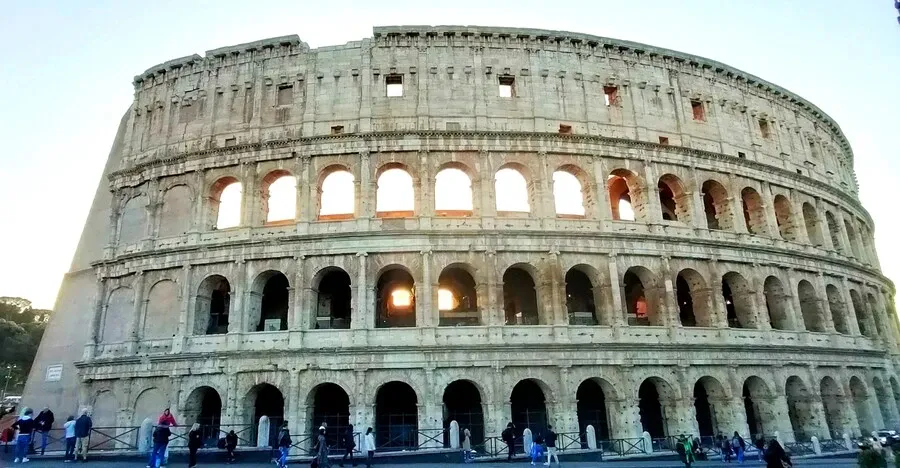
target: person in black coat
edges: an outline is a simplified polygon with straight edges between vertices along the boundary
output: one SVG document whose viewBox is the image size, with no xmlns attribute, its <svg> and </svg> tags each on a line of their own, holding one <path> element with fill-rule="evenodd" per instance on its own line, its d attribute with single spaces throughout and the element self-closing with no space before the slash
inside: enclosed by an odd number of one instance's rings
<svg viewBox="0 0 900 468">
<path fill-rule="evenodd" d="M 791 466 L 793 466 L 790 458 L 780 444 L 776 439 L 772 439 L 769 443 L 764 456 L 767 468 L 783 468 L 783 462 Z"/>
<path fill-rule="evenodd" d="M 163 463 L 165 456 L 165 452 L 171 435 L 171 431 L 167 423 L 165 422 L 159 424 L 153 434 L 153 448 L 150 455 L 148 466 L 151 468 L 158 468 Z"/>
<path fill-rule="evenodd" d="M 505 430 L 501 434 L 501 438 L 506 444 L 508 448 L 508 455 L 507 462 L 512 461 L 513 457 L 515 453 L 515 430 L 514 426 L 512 422 L 510 422 Z"/>
<path fill-rule="evenodd" d="M 354 429 L 352 424 L 349 423 L 342 436 L 342 441 L 343 447 L 345 452 L 339 465 L 339 466 L 343 467 L 343 464 L 349 455 L 352 466 L 357 466 L 353 458 L 353 452 L 356 445 L 354 435 Z"/>
<path fill-rule="evenodd" d="M 226 434 L 225 441 L 225 446 L 227 453 L 227 461 L 230 463 L 235 461 L 235 457 L 234 453 L 238 442 L 238 437 L 234 430 L 230 430 L 228 434 Z"/>
<path fill-rule="evenodd" d="M 197 450 L 202 447 L 203 442 L 202 437 L 202 432 L 198 423 L 194 423 L 188 434 L 188 438 L 189 460 L 188 459 L 189 468 L 194 468 L 197 464 Z"/>
<path fill-rule="evenodd" d="M 37 416 L 35 419 L 36 429 L 41 435 L 41 455 L 45 454 L 47 443 L 48 445 L 48 440 L 54 421 L 54 413 L 46 406 Z M 34 440 L 32 438 L 32 448 L 34 444 Z"/>
</svg>

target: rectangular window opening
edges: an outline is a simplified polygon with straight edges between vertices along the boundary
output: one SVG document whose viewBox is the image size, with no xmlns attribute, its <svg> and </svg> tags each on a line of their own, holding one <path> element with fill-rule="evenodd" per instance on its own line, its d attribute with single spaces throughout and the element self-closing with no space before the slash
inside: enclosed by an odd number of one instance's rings
<svg viewBox="0 0 900 468">
<path fill-rule="evenodd" d="M 513 76 L 499 76 L 499 96 L 505 98 L 510 98 L 514 96 L 514 84 L 515 80 Z"/>
<path fill-rule="evenodd" d="M 669 137 L 659 136 L 659 144 L 664 145 L 668 145 L 669 143 Z"/>
<path fill-rule="evenodd" d="M 737 154 L 739 158 L 743 158 L 742 159 L 746 157 L 746 156 L 744 152 L 738 152 Z"/>
<path fill-rule="evenodd" d="M 796 173 L 802 175 L 803 173 L 801 169 L 796 169 Z"/>
<path fill-rule="evenodd" d="M 344 133 L 344 126 L 338 125 L 336 126 L 332 126 L 331 129 L 331 134 L 335 135 Z"/>
<path fill-rule="evenodd" d="M 618 98 L 618 88 L 614 86 L 604 86 L 604 98 L 606 107 L 614 106 L 618 106 L 619 103 Z"/>
<path fill-rule="evenodd" d="M 385 79 L 386 87 L 386 92 L 388 97 L 403 97 L 403 76 L 398 74 L 394 74 L 392 75 L 386 75 Z"/>
<path fill-rule="evenodd" d="M 767 139 L 770 138 L 770 130 L 769 125 L 767 121 L 763 119 L 761 119 L 757 122 L 759 123 L 760 130 L 762 137 Z"/>
<path fill-rule="evenodd" d="M 693 120 L 698 121 L 705 121 L 705 112 L 703 104 L 700 100 L 690 100 L 692 110 Z"/>
<path fill-rule="evenodd" d="M 461 124 L 458 122 L 446 122 L 446 130 L 451 131 L 457 131 L 461 130 Z"/>
<path fill-rule="evenodd" d="M 818 151 L 816 147 L 814 142 L 810 142 L 809 145 L 810 149 L 810 153 L 812 157 L 812 158 L 817 159 L 819 155 L 818 156 Z"/>
<path fill-rule="evenodd" d="M 224 145 L 227 147 L 236 145 L 236 138 L 232 137 L 233 138 L 226 138 L 224 142 Z"/>
<path fill-rule="evenodd" d="M 284 106 L 291 105 L 293 100 L 293 85 L 283 85 L 278 87 L 277 93 L 277 97 L 276 102 L 277 106 Z"/>
<path fill-rule="evenodd" d="M 572 134 L 573 130 L 571 125 L 560 124 L 559 127 L 559 133 L 562 134 Z"/>
</svg>

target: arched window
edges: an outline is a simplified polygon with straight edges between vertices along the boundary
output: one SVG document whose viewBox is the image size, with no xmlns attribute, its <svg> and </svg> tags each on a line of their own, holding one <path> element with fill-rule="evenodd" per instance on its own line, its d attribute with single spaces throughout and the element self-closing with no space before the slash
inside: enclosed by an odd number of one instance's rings
<svg viewBox="0 0 900 468">
<path fill-rule="evenodd" d="M 275 271 L 268 271 L 258 276 L 253 285 L 250 297 L 250 304 L 251 317 L 256 318 L 255 322 L 251 320 L 255 327 L 250 330 L 261 331 L 273 331 L 286 330 L 289 305 L 289 295 L 288 291 L 290 287 L 287 277 L 282 273 Z"/>
<path fill-rule="evenodd" d="M 228 331 L 231 289 L 228 281 L 221 275 L 212 275 L 203 280 L 198 289 L 194 317 L 194 334 L 224 334 Z"/>
<path fill-rule="evenodd" d="M 761 235 L 766 234 L 768 230 L 766 222 L 766 218 L 762 200 L 758 192 L 754 189 L 750 187 L 746 187 L 741 192 L 744 221 L 748 232 L 752 234 Z"/>
<path fill-rule="evenodd" d="M 163 201 L 160 211 L 159 228 L 158 233 L 159 237 L 179 236 L 187 233 L 191 227 L 193 197 L 190 188 L 186 185 L 176 185 L 167 189 L 163 196 Z"/>
<path fill-rule="evenodd" d="M 850 222 L 845 220 L 844 221 L 850 247 L 853 257 L 861 261 L 862 259 L 861 251 L 857 234 L 856 230 Z"/>
<path fill-rule="evenodd" d="M 527 181 L 520 171 L 512 168 L 501 168 L 495 175 L 495 184 L 496 210 L 499 212 L 530 212 L 530 199 Z"/>
<path fill-rule="evenodd" d="M 871 316 L 868 312 L 859 293 L 854 289 L 850 289 L 850 295 L 852 304 L 858 327 L 861 335 L 869 337 L 876 337 L 876 330 Z"/>
<path fill-rule="evenodd" d="M 801 311 L 805 327 L 807 331 L 818 332 L 825 332 L 824 315 L 821 309 L 821 305 L 815 289 L 812 284 L 805 280 L 801 280 L 798 284 L 798 295 L 800 302 Z"/>
<path fill-rule="evenodd" d="M 638 266 L 628 268 L 623 278 L 623 285 L 627 319 L 629 325 L 648 325 L 657 326 L 662 325 L 657 309 L 656 292 L 656 282 L 654 277 L 648 269 Z"/>
<path fill-rule="evenodd" d="M 712 230 L 733 230 L 733 219 L 730 200 L 726 189 L 718 182 L 714 180 L 707 180 L 702 186 L 704 208 L 706 215 L 708 228 Z"/>
<path fill-rule="evenodd" d="M 611 172 L 607 180 L 607 189 L 609 197 L 612 217 L 614 220 L 633 221 L 639 219 L 643 219 L 644 199 L 644 190 L 642 181 L 634 172 L 624 169 L 618 169 Z"/>
<path fill-rule="evenodd" d="M 212 229 L 224 229 L 239 226 L 241 222 L 242 186 L 234 177 L 225 177 L 217 181 L 211 188 L 209 201 L 210 219 L 215 220 Z"/>
<path fill-rule="evenodd" d="M 351 218 L 355 211 L 355 191 L 354 176 L 349 172 L 345 170 L 335 170 L 327 175 L 322 181 L 321 186 L 320 198 L 319 219 L 344 219 Z"/>
<path fill-rule="evenodd" d="M 455 168 L 446 168 L 437 173 L 435 180 L 435 213 L 439 216 L 470 216 L 473 211 L 473 201 L 471 181 L 468 175 L 462 170 Z"/>
<path fill-rule="evenodd" d="M 410 217 L 414 215 L 415 205 L 415 194 L 412 177 L 406 170 L 398 168 L 392 168 L 384 171 L 377 179 L 376 210 L 376 215 L 380 217 Z"/>
<path fill-rule="evenodd" d="M 710 291 L 703 277 L 697 271 L 690 269 L 680 271 L 676 279 L 676 295 L 681 325 L 687 327 L 697 326 L 704 327 L 712 327 L 712 318 L 710 312 Z"/>
<path fill-rule="evenodd" d="M 826 218 L 830 237 L 833 248 L 839 253 L 844 254 L 845 252 L 844 246 L 841 239 L 840 227 L 834 215 L 830 211 L 826 211 Z"/>
<path fill-rule="evenodd" d="M 148 200 L 146 196 L 142 195 L 138 195 L 128 200 L 125 204 L 121 212 L 119 219 L 119 233 L 118 244 L 123 245 L 134 243 L 146 237 L 147 233 L 147 210 Z"/>
<path fill-rule="evenodd" d="M 565 280 L 566 306 L 570 324 L 575 325 L 596 325 L 598 322 L 597 317 L 594 291 L 594 287 L 588 275 L 578 269 L 578 267 L 573 267 L 565 274 Z"/>
<path fill-rule="evenodd" d="M 317 329 L 350 329 L 352 295 L 350 276 L 342 269 L 335 267 L 326 269 L 317 275 L 319 279 L 315 291 L 317 299 L 315 325 Z"/>
<path fill-rule="evenodd" d="M 566 217 L 585 217 L 584 196 L 582 189 L 582 184 L 576 176 L 570 172 L 563 170 L 559 170 L 553 173 L 553 191 L 556 215 Z"/>
<path fill-rule="evenodd" d="M 722 292 L 726 310 L 728 324 L 730 328 L 756 328 L 755 317 L 751 289 L 749 284 L 744 277 L 735 272 L 729 272 L 723 276 L 722 283 Z"/>
<path fill-rule="evenodd" d="M 826 296 L 834 325 L 837 332 L 843 334 L 850 334 L 849 330 L 847 308 L 837 287 L 830 284 L 826 286 Z"/>
<path fill-rule="evenodd" d="M 802 206 L 802 212 L 807 233 L 808 238 L 813 246 L 822 246 L 824 243 L 819 226 L 819 220 L 818 215 L 814 207 L 809 203 L 804 203 Z"/>
<path fill-rule="evenodd" d="M 404 450 L 413 450 L 419 448 L 418 435 L 418 401 L 416 393 L 408 384 L 398 381 L 393 381 L 385 384 L 376 391 L 375 418 L 375 431 L 376 447 L 380 447 L 399 451 Z"/>
<path fill-rule="evenodd" d="M 788 330 L 790 327 L 787 311 L 789 297 L 788 297 L 781 281 L 773 276 L 768 276 L 764 283 L 764 292 L 769 319 L 773 329 L 780 330 Z"/>
<path fill-rule="evenodd" d="M 270 173 L 263 180 L 261 185 L 262 201 L 262 207 L 264 218 L 266 223 L 274 223 L 292 220 L 296 218 L 296 207 L 297 193 L 296 178 L 286 171 L 278 170 Z"/>
<path fill-rule="evenodd" d="M 480 320 L 477 299 L 476 284 L 471 274 L 464 268 L 460 266 L 449 266 L 441 272 L 438 282 L 438 294 L 439 326 L 479 325 Z"/>
<path fill-rule="evenodd" d="M 670 174 L 665 174 L 658 180 L 658 187 L 662 219 L 670 221 L 679 221 L 688 225 L 691 222 L 689 197 L 687 197 L 681 181 L 677 176 Z"/>
<path fill-rule="evenodd" d="M 817 411 L 808 389 L 804 382 L 798 376 L 790 376 L 786 383 L 785 394 L 788 405 L 788 415 L 792 427 L 795 440 L 805 440 L 814 434 L 817 429 Z"/>
<path fill-rule="evenodd" d="M 539 325 L 540 321 L 536 289 L 534 280 L 531 274 L 521 267 L 511 267 L 503 274 L 503 287 L 504 309 L 507 325 Z"/>
<path fill-rule="evenodd" d="M 776 216 L 776 220 L 781 237 L 786 240 L 793 241 L 797 240 L 792 206 L 789 200 L 784 195 L 777 195 L 774 199 L 774 207 Z"/>
<path fill-rule="evenodd" d="M 376 311 L 376 327 L 381 328 L 404 327 L 415 327 L 416 320 L 415 283 L 411 274 L 401 267 L 397 266 L 388 269 L 381 274 L 377 282 Z"/>
</svg>

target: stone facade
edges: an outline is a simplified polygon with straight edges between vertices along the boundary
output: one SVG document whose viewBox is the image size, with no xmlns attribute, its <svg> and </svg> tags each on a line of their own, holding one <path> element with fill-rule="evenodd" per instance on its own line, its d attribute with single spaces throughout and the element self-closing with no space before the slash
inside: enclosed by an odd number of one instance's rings
<svg viewBox="0 0 900 468">
<path fill-rule="evenodd" d="M 187 422 L 209 413 L 201 401 L 214 391 L 222 407 L 215 424 L 251 424 L 261 413 L 259 399 L 283 398 L 283 416 L 298 435 L 317 425 L 317 390 L 338 394 L 357 429 L 377 425 L 398 403 L 380 399 L 385 384 L 415 392 L 411 406 L 419 444 L 433 444 L 423 430 L 446 427 L 453 412 L 444 389 L 461 380 L 478 390 L 467 408 L 482 415 L 484 436 L 498 435 L 510 420 L 550 422 L 561 432 L 583 432 L 585 424 L 600 425 L 603 439 L 710 432 L 779 435 L 788 440 L 899 426 L 898 326 L 892 284 L 881 274 L 872 240 L 873 221 L 857 200 L 852 151 L 836 123 L 811 103 L 773 84 L 712 60 L 636 43 L 555 31 L 454 27 L 378 27 L 370 39 L 312 50 L 294 35 L 219 49 L 154 66 L 134 79 L 135 101 L 122 122 L 100 190 L 25 393 L 34 406 L 93 407 L 97 425 L 136 426 L 168 405 Z M 474 304 L 465 323 L 447 326 L 438 293 L 448 267 L 463 271 L 474 284 Z M 461 213 L 435 209 L 435 176 L 446 167 L 462 170 L 471 181 L 472 209 Z M 414 301 L 408 326 L 385 326 L 383 277 L 392 272 L 412 277 Z M 409 213 L 377 211 L 378 178 L 388 169 L 404 169 L 413 179 L 414 205 Z M 338 270 L 348 276 L 349 316 L 341 326 L 320 326 L 323 277 Z M 323 179 L 337 170 L 353 174 L 354 211 L 348 216 L 321 216 Z M 270 175 L 293 175 L 297 180 L 295 220 L 275 223 L 265 221 Z M 512 168 L 525 178 L 530 212 L 497 211 L 496 172 Z M 580 184 L 584 215 L 559 215 L 554 204 L 554 175 L 566 171 Z M 278 273 L 287 279 L 286 309 L 274 331 L 259 331 L 267 312 L 265 285 Z M 215 229 L 222 187 L 231 181 L 243 184 L 238 227 Z M 209 313 L 218 291 L 224 291 L 228 328 L 211 333 Z M 530 322 L 511 319 L 525 296 L 534 296 Z M 534 289 L 513 287 L 509 271 L 522 272 Z M 44 381 L 51 365 L 63 365 L 62 381 Z M 634 221 L 620 213 L 622 199 L 633 207 Z M 400 82 L 401 96 L 387 96 L 386 86 Z M 539 390 L 516 397 L 523 381 Z"/>
</svg>

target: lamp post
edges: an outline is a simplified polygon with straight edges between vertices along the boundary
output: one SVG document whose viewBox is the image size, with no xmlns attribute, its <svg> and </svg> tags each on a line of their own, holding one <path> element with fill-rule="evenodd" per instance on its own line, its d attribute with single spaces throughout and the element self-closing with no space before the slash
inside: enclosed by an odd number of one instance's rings
<svg viewBox="0 0 900 468">
<path fill-rule="evenodd" d="M 8 364 L 7 366 L 6 364 L 6 373 L 4 386 L 2 394 L 2 397 L 5 398 L 7 393 L 8 385 L 11 378 L 11 370 L 17 366 Z"/>
</svg>

